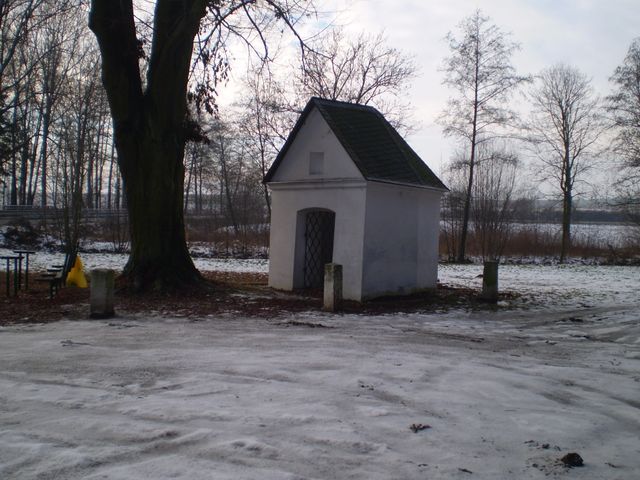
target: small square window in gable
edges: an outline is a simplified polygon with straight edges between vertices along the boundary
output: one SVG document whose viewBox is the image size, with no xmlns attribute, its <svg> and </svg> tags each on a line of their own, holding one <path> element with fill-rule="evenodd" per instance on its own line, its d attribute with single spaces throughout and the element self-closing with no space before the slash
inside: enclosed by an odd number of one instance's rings
<svg viewBox="0 0 640 480">
<path fill-rule="evenodd" d="M 310 152 L 309 157 L 309 175 L 322 175 L 324 172 L 324 152 Z"/>
</svg>

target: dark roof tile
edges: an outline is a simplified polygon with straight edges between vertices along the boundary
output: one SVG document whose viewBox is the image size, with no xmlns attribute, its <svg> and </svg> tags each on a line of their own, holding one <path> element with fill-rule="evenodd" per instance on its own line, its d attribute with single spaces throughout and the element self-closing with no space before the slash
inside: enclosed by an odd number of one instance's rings
<svg viewBox="0 0 640 480">
<path fill-rule="evenodd" d="M 265 178 L 265 183 L 270 181 L 312 108 L 317 108 L 362 174 L 367 180 L 399 183 L 422 187 L 446 190 L 447 188 L 389 123 L 380 112 L 370 106 L 334 101 L 313 97 L 309 102 Z"/>
</svg>

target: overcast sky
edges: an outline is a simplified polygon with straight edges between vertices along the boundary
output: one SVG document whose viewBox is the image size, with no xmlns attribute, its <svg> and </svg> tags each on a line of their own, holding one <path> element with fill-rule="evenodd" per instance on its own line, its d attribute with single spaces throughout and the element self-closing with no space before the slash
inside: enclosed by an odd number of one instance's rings
<svg viewBox="0 0 640 480">
<path fill-rule="evenodd" d="M 420 72 L 408 94 L 415 109 L 415 119 L 421 127 L 407 139 L 412 147 L 436 173 L 441 173 L 442 163 L 447 161 L 453 150 L 453 141 L 443 137 L 441 127 L 434 122 L 451 93 L 442 84 L 441 64 L 450 51 L 444 39 L 449 31 L 455 32 L 458 24 L 478 8 L 505 32 L 510 32 L 513 40 L 521 45 L 521 50 L 514 55 L 513 61 L 520 74 L 536 74 L 542 69 L 561 62 L 574 66 L 591 78 L 596 92 L 602 96 L 608 94 L 609 86 L 608 80 L 616 67 L 621 64 L 632 40 L 640 35 L 640 2 L 635 0 L 486 0 L 479 2 L 468 0 L 441 0 L 437 1 L 415 0 L 355 0 L 348 2 L 341 0 L 318 0 L 319 9 L 330 13 L 326 16 L 355 34 L 366 31 L 374 34 L 384 30 L 390 45 L 414 56 Z M 230 100 L 227 94 L 238 85 L 228 85 L 222 93 Z"/>
<path fill-rule="evenodd" d="M 454 141 L 443 137 L 441 128 L 434 120 L 444 108 L 448 97 L 452 94 L 442 83 L 443 75 L 440 68 L 449 51 L 445 38 L 448 32 L 456 32 L 459 23 L 478 9 L 503 31 L 511 34 L 512 40 L 520 44 L 521 50 L 515 53 L 513 62 L 519 73 L 534 75 L 544 68 L 562 62 L 577 68 L 591 78 L 595 92 L 602 96 L 609 94 L 609 78 L 617 66 L 621 64 L 633 39 L 640 36 L 640 0 L 485 0 L 481 2 L 470 0 L 351 0 L 317 0 L 318 9 L 328 13 L 325 17 L 344 27 L 355 35 L 363 31 L 375 34 L 384 30 L 389 45 L 413 56 L 419 68 L 418 75 L 408 93 L 419 129 L 407 138 L 408 142 L 426 163 L 439 175 L 442 171 L 442 165 L 454 151 Z M 240 84 L 236 82 L 242 75 L 241 59 L 247 55 L 245 50 L 237 52 L 232 79 L 227 86 L 220 89 L 222 105 L 231 102 Z"/>
<path fill-rule="evenodd" d="M 444 38 L 449 31 L 455 31 L 460 21 L 478 8 L 505 32 L 511 32 L 513 40 L 521 44 L 521 50 L 512 58 L 520 74 L 535 74 L 544 68 L 560 62 L 573 65 L 592 78 L 594 87 L 599 94 L 606 95 L 609 88 L 608 79 L 623 59 L 632 40 L 640 35 L 640 2 L 635 0 L 486 0 L 479 2 L 468 0 L 427 1 L 423 0 L 355 0 L 345 7 L 346 2 L 331 0 L 324 3 L 330 8 L 339 9 L 338 22 L 355 32 L 384 30 L 391 45 L 415 56 L 420 72 L 410 93 L 416 116 L 422 128 L 408 139 L 413 148 L 433 169 L 439 172 L 441 159 L 446 161 L 451 152 L 451 142 L 443 139 L 440 127 L 434 123 L 450 93 L 442 84 L 442 73 L 438 70 L 449 50 Z"/>
</svg>

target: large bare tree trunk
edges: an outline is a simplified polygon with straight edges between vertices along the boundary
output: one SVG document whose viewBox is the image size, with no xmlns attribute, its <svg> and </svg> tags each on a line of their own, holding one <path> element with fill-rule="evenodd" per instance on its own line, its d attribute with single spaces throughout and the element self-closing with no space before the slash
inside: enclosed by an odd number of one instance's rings
<svg viewBox="0 0 640 480">
<path fill-rule="evenodd" d="M 137 159 L 130 167 L 122 170 L 129 217 L 131 241 L 131 254 L 124 273 L 132 279 L 134 288 L 143 289 L 149 286 L 173 288 L 184 284 L 189 285 L 198 280 L 199 276 L 191 260 L 186 244 L 183 211 L 183 192 L 184 172 L 179 138 L 169 135 L 162 138 L 155 137 L 151 131 L 137 133 L 137 138 L 131 140 L 131 157 Z M 151 118 L 148 123 L 155 123 Z"/>
<path fill-rule="evenodd" d="M 131 0 L 92 0 L 90 27 L 97 37 L 101 52 L 103 81 L 108 97 L 114 124 L 114 133 L 119 165 L 124 185 L 130 224 L 131 253 L 124 273 L 134 290 L 186 288 L 200 282 L 201 278 L 191 259 L 186 245 L 183 210 L 184 178 L 185 122 L 187 111 L 186 97 L 187 83 L 194 37 L 205 12 L 205 0 L 158 0 L 156 4 L 153 39 L 146 87 L 143 91 L 139 67 L 139 45 L 137 41 Z"/>
</svg>

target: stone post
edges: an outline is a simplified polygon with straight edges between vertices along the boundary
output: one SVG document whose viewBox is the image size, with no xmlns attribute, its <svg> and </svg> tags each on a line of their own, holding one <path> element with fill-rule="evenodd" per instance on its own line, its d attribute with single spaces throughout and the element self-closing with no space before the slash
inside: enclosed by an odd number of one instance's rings
<svg viewBox="0 0 640 480">
<path fill-rule="evenodd" d="M 90 318 L 109 318 L 114 316 L 114 271 L 109 269 L 95 269 L 91 271 L 90 298 Z"/>
<path fill-rule="evenodd" d="M 325 264 L 324 283 L 324 288 L 323 311 L 334 312 L 339 309 L 342 299 L 342 292 L 343 288 L 342 283 L 342 265 L 331 263 Z"/>
<path fill-rule="evenodd" d="M 484 261 L 483 280 L 483 285 L 481 299 L 488 302 L 495 303 L 498 301 L 498 269 L 499 261 Z"/>
</svg>

